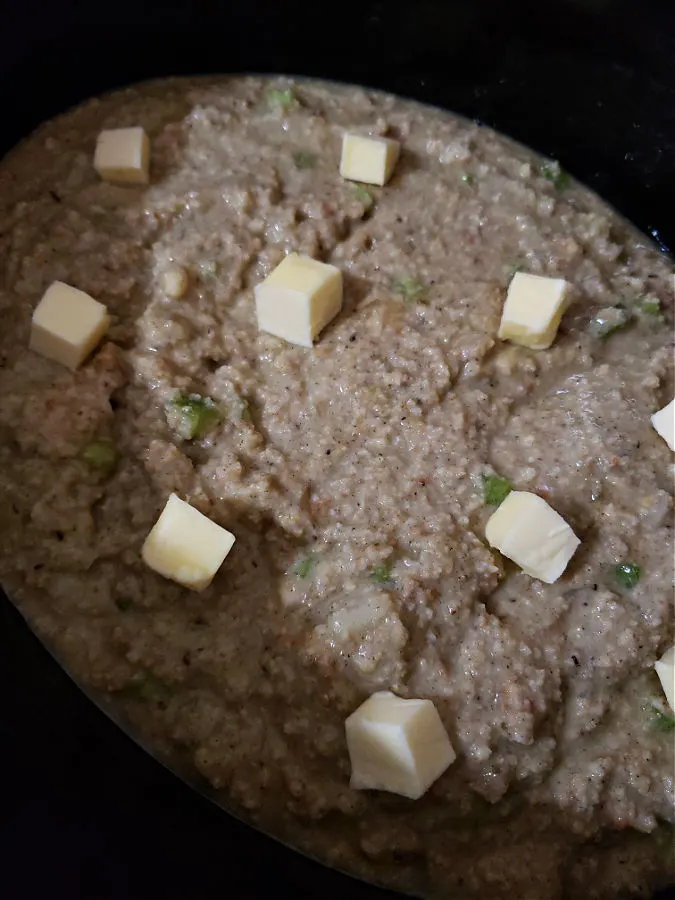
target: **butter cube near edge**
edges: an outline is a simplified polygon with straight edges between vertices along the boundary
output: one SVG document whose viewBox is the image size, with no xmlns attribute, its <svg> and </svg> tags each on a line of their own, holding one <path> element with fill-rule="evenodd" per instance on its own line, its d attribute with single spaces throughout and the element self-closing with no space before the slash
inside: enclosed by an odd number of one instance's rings
<svg viewBox="0 0 675 900">
<path fill-rule="evenodd" d="M 235 536 L 174 494 L 171 494 L 160 516 L 144 542 L 141 553 L 144 562 L 157 573 L 190 589 L 199 592 L 208 587 L 235 542 Z"/>
<path fill-rule="evenodd" d="M 673 712 L 675 712 L 675 645 L 667 650 L 659 660 L 654 663 L 654 667 L 661 683 L 668 704 Z"/>
<path fill-rule="evenodd" d="M 150 145 L 149 140 L 142 126 L 107 130 L 102 131 L 98 136 L 94 159 L 94 166 L 102 179 L 111 182 L 145 184 L 149 183 Z"/>
<path fill-rule="evenodd" d="M 84 292 L 57 280 L 46 291 L 33 313 L 29 346 L 31 350 L 57 362 L 73 370 L 77 369 L 102 339 L 109 325 L 109 318 L 106 307 Z"/>
<path fill-rule="evenodd" d="M 657 432 L 666 442 L 671 450 L 675 450 L 675 398 L 667 406 L 658 411 L 651 416 L 651 421 L 652 425 Z"/>
<path fill-rule="evenodd" d="M 498 333 L 499 338 L 536 350 L 548 349 L 554 341 L 563 315 L 569 303 L 570 284 L 564 280 L 518 272 L 513 276 L 508 289 Z"/>
<path fill-rule="evenodd" d="M 291 252 L 254 291 L 258 325 L 259 329 L 294 344 L 311 348 L 316 337 L 339 312 L 342 306 L 343 291 L 342 274 L 337 267 Z"/>
<path fill-rule="evenodd" d="M 542 498 L 532 492 L 512 491 L 492 515 L 486 525 L 485 533 L 488 543 L 514 562 L 527 574 L 546 583 L 554 583 L 561 575 L 581 542 L 566 521 Z"/>
<path fill-rule="evenodd" d="M 343 136 L 340 166 L 340 175 L 347 179 L 382 186 L 386 184 L 392 175 L 400 154 L 400 143 L 393 139 L 363 136 L 346 132 Z"/>
<path fill-rule="evenodd" d="M 433 701 L 417 699 L 405 700 L 388 691 L 376 692 L 347 718 L 345 725 L 347 742 L 351 765 L 350 787 L 357 790 L 370 789 L 392 792 L 413 799 L 421 797 L 457 757 Z"/>
</svg>

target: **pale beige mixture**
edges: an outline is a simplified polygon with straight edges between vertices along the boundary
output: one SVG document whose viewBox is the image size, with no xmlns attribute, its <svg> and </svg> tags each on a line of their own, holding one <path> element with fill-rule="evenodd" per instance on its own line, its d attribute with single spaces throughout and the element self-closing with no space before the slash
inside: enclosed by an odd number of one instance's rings
<svg viewBox="0 0 675 900">
<path fill-rule="evenodd" d="M 654 879 L 672 874 L 674 738 L 652 707 L 662 696 L 651 664 L 673 640 L 673 457 L 648 418 L 673 397 L 673 264 L 584 188 L 549 181 L 540 158 L 483 127 L 394 97 L 325 84 L 299 81 L 286 107 L 288 81 L 236 78 L 160 82 L 95 100 L 42 127 L 0 165 L 0 578 L 35 629 L 83 685 L 100 691 L 159 757 L 200 772 L 227 806 L 332 865 L 429 897 L 547 900 L 646 895 Z M 343 720 L 377 688 L 434 700 L 459 758 L 420 801 L 350 790 Z M 550 587 L 523 574 L 486 546 L 482 476 L 495 473 L 546 498 L 583 540 L 563 577 Z M 252 290 L 291 249 L 336 264 L 345 274 L 345 307 L 311 351 L 257 332 Z M 208 591 L 192 594 L 143 567 L 139 548 L 172 490 L 236 534 L 237 543 Z M 31 314 L 46 287 L 58 278 L 106 303 L 114 320 L 106 344 L 76 375 L 27 351 Z M 533 353 L 495 338 L 508 281 L 515 267 L 571 280 L 575 296 L 552 349 Z M 101 184 L 91 164 L 100 129 L 142 124 L 153 142 L 150 187 Z M 396 136 L 404 150 L 391 183 L 366 190 L 338 177 L 340 138 L 344 128 Z M 168 427 L 163 405 L 179 390 L 212 397 L 224 412 L 224 421 L 203 439 L 182 442 Z M 98 474 L 80 459 L 88 441 L 111 437 L 121 457 L 113 475 Z M 599 311 L 620 303 L 631 320 L 626 327 L 600 339 L 590 323 Z M 173 264 L 185 267 L 190 283 L 182 300 L 166 297 L 163 276 Z M 641 566 L 641 580 L 631 591 L 618 586 L 611 569 L 626 561 Z"/>
</svg>

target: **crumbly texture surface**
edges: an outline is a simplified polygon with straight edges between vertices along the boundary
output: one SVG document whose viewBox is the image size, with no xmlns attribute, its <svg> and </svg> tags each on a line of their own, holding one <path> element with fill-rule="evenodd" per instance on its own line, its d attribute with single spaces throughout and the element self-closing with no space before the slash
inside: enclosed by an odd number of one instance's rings
<svg viewBox="0 0 675 900">
<path fill-rule="evenodd" d="M 481 126 L 392 96 L 321 83 L 247 77 L 153 83 L 94 100 L 43 126 L 0 164 L 0 580 L 33 627 L 83 685 L 97 693 L 161 759 L 199 776 L 224 805 L 326 862 L 380 883 L 432 897 L 553 899 L 646 896 L 656 880 L 673 876 L 674 733 L 652 707 L 663 700 L 652 666 L 673 639 L 673 456 L 648 419 L 673 397 L 673 264 L 581 185 L 563 183 L 540 157 Z M 420 801 L 351 789 L 343 721 L 373 690 L 434 701 L 459 758 Z M 484 476 L 496 474 L 547 499 L 583 541 L 562 578 L 550 586 L 528 577 L 485 544 Z M 292 250 L 338 265 L 345 280 L 345 308 L 309 351 L 257 331 L 252 290 Z M 237 542 L 209 589 L 195 595 L 144 567 L 139 549 L 172 491 L 236 534 Z M 77 373 L 28 352 L 31 314 L 46 287 L 58 278 L 105 302 L 113 320 L 105 343 Z M 573 299 L 552 349 L 535 352 L 496 340 L 506 287 L 514 269 L 569 279 Z M 150 186 L 102 184 L 91 165 L 100 129 L 142 125 L 153 143 Z M 337 171 L 343 130 L 396 137 L 404 147 L 393 178 L 383 189 L 343 182 Z M 201 438 L 183 440 L 168 426 L 165 405 L 179 392 L 212 397 L 223 417 Z M 113 471 L 93 468 L 81 455 L 92 440 L 112 442 L 120 459 Z M 615 565 L 639 564 L 642 576 L 631 589 L 616 580 Z M 628 323 L 601 338 L 597 326 L 618 318 Z M 187 291 L 165 290 L 183 279 Z"/>
</svg>

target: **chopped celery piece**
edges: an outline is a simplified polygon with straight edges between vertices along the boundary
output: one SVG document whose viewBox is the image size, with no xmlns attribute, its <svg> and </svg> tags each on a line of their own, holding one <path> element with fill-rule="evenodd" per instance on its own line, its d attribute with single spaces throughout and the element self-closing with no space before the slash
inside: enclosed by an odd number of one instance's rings
<svg viewBox="0 0 675 900">
<path fill-rule="evenodd" d="M 651 711 L 652 709 L 653 724 L 656 729 L 663 732 L 670 732 L 675 730 L 675 716 L 671 714 L 656 704 L 652 704 Z"/>
<path fill-rule="evenodd" d="M 417 279 L 410 277 L 394 280 L 393 287 L 395 292 L 407 302 L 418 302 L 423 301 L 426 297 L 426 287 Z"/>
<path fill-rule="evenodd" d="M 540 169 L 540 173 L 544 178 L 552 183 L 557 191 L 562 191 L 567 187 L 569 182 L 569 176 L 561 167 L 558 161 L 552 161 L 542 164 Z"/>
<path fill-rule="evenodd" d="M 636 586 L 641 577 L 641 567 L 632 563 L 623 563 L 618 565 L 614 566 L 613 571 L 614 578 L 619 585 L 626 590 L 630 590 Z"/>
<path fill-rule="evenodd" d="M 354 192 L 357 200 L 363 204 L 367 209 L 373 204 L 373 196 L 369 190 L 361 184 L 354 184 Z"/>
<path fill-rule="evenodd" d="M 375 567 L 375 568 L 369 575 L 370 580 L 382 586 L 392 586 L 394 583 L 391 570 L 391 564 L 387 563 L 383 563 Z"/>
<path fill-rule="evenodd" d="M 218 274 L 218 263 L 214 260 L 203 260 L 198 263 L 197 267 L 200 279 L 204 281 L 212 279 Z"/>
<path fill-rule="evenodd" d="M 484 501 L 486 505 L 499 506 L 506 498 L 512 490 L 510 483 L 506 479 L 493 475 L 482 475 Z"/>
<path fill-rule="evenodd" d="M 507 278 L 509 283 L 516 274 L 524 269 L 524 264 L 517 262 L 510 265 L 507 269 Z"/>
<path fill-rule="evenodd" d="M 291 573 L 298 576 L 299 578 L 304 579 L 308 578 L 316 563 L 316 559 L 313 554 L 309 554 L 296 562 L 291 568 Z"/>
<path fill-rule="evenodd" d="M 82 460 L 92 469 L 106 475 L 111 474 L 115 469 L 119 459 L 119 456 L 111 440 L 97 440 L 86 445 L 81 455 Z"/>
<path fill-rule="evenodd" d="M 270 109 L 278 109 L 285 113 L 292 104 L 294 99 L 293 91 L 291 87 L 284 89 L 272 89 L 267 92 L 267 101 Z"/>
<path fill-rule="evenodd" d="M 641 302 L 640 307 L 641 311 L 646 315 L 653 316 L 657 316 L 661 313 L 660 299 L 653 297 L 647 297 Z"/>
<path fill-rule="evenodd" d="M 293 159 L 295 165 L 297 169 L 302 170 L 313 168 L 316 162 L 316 155 L 307 151 L 299 151 L 294 154 Z"/>
<path fill-rule="evenodd" d="M 198 394 L 187 394 L 179 393 L 165 405 L 165 413 L 168 425 L 178 436 L 185 440 L 201 437 L 213 428 L 222 418 L 221 412 L 212 399 Z"/>
<path fill-rule="evenodd" d="M 630 321 L 630 314 L 622 306 L 618 305 L 617 306 L 604 308 L 598 311 L 589 324 L 589 331 L 592 336 L 598 338 L 605 339 L 617 331 L 627 326 Z"/>
<path fill-rule="evenodd" d="M 160 678 L 151 672 L 142 672 L 135 675 L 129 683 L 118 691 L 120 694 L 150 702 L 163 702 L 167 700 L 171 693 L 170 687 Z"/>
<path fill-rule="evenodd" d="M 241 421 L 252 422 L 252 413 L 250 403 L 246 400 L 242 398 L 240 401 L 240 417 Z"/>
</svg>

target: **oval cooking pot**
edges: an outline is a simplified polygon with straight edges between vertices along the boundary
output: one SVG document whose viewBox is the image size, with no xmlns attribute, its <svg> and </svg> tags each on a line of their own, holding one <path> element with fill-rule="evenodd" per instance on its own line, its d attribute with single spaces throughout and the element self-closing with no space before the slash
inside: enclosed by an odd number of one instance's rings
<svg viewBox="0 0 675 900">
<path fill-rule="evenodd" d="M 556 159 L 667 248 L 675 248 L 675 53 L 675 6 L 653 0 L 508 0 L 419 0 L 414 4 L 346 0 L 336 5 L 296 2 L 177 0 L 86 5 L 73 0 L 25 0 L 4 16 L 0 61 L 0 86 L 4 103 L 0 126 L 0 155 L 39 122 L 93 94 L 142 79 L 174 74 L 255 71 L 317 76 L 370 85 L 444 107 L 478 119 Z M 324 868 L 224 814 L 156 762 L 118 728 L 73 683 L 38 642 L 4 596 L 0 595 L 0 756 L 2 819 L 2 895 L 12 900 L 50 894 L 77 900 L 151 900 L 155 898 L 302 898 L 384 900 L 395 896 Z M 659 900 L 675 899 L 675 886 L 659 894 Z"/>
</svg>

